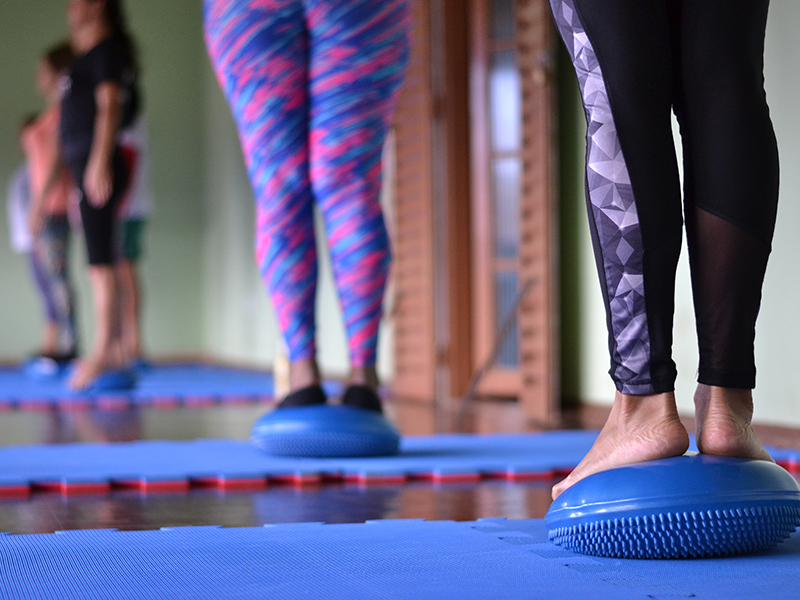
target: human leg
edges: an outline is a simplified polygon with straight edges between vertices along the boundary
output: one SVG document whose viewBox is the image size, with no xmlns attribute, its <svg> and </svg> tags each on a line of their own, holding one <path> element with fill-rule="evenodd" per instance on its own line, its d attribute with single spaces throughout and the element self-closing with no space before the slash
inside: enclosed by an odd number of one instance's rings
<svg viewBox="0 0 800 600">
<path fill-rule="evenodd" d="M 671 355 L 675 271 L 680 250 L 682 227 L 679 179 L 671 128 L 671 111 L 673 99 L 673 49 L 666 0 L 550 0 L 556 23 L 576 68 L 587 118 L 587 203 L 592 237 L 607 315 L 612 378 L 618 390 L 609 420 L 591 451 L 567 480 L 554 488 L 554 496 L 579 479 L 599 470 L 639 461 L 682 454 L 688 446 L 688 435 L 677 417 L 673 392 L 676 370 Z"/>
<path fill-rule="evenodd" d="M 271 296 L 288 349 L 291 366 L 290 385 L 293 391 L 320 383 L 316 359 L 314 312 L 317 280 L 317 264 L 312 200 L 308 174 L 308 44 L 303 3 L 299 0 L 206 0 L 204 6 L 205 37 L 210 57 L 237 124 L 256 203 L 256 257 L 260 271 Z"/>
<path fill-rule="evenodd" d="M 676 104 L 684 148 L 686 226 L 700 356 L 697 391 L 695 395 L 698 447 L 702 452 L 732 456 L 769 459 L 750 426 L 753 408 L 751 391 L 755 384 L 754 336 L 763 280 L 770 251 L 777 209 L 779 168 L 777 145 L 763 88 L 763 54 L 769 0 L 755 0 L 733 12 L 721 0 L 675 1 L 674 19 L 680 23 L 678 92 Z"/>
<path fill-rule="evenodd" d="M 120 312 L 121 342 L 127 355 L 134 358 L 142 357 L 141 339 L 139 329 L 140 303 L 140 290 L 138 274 L 135 262 L 127 259 L 121 259 L 116 266 L 116 272 L 118 287 L 118 293 L 120 301 Z"/>
<path fill-rule="evenodd" d="M 29 263 L 32 275 L 43 304 L 45 319 L 45 325 L 40 353 L 44 355 L 49 355 L 57 352 L 58 337 L 57 312 L 50 291 L 50 283 L 46 273 L 43 254 L 44 254 L 43 244 L 38 238 L 34 243 L 32 250 L 29 255 Z"/>
<path fill-rule="evenodd" d="M 69 276 L 68 263 L 68 254 L 70 234 L 70 225 L 66 216 L 49 216 L 45 221 L 41 235 L 37 243 L 37 253 L 46 274 L 49 302 L 52 307 L 56 338 L 52 354 L 53 358 L 74 358 L 77 353 L 77 338 L 75 322 L 74 295 Z"/>
<path fill-rule="evenodd" d="M 74 390 L 81 390 L 90 386 L 96 378 L 104 372 L 125 366 L 127 358 L 122 351 L 118 318 L 119 300 L 115 269 L 117 258 L 117 227 L 116 215 L 118 203 L 127 186 L 127 169 L 121 157 L 117 154 L 114 159 L 114 183 L 111 197 L 103 207 L 98 208 L 91 205 L 82 190 L 79 204 L 88 255 L 90 281 L 93 299 L 95 333 L 92 348 L 86 357 L 79 362 L 78 367 L 68 385 Z"/>
<path fill-rule="evenodd" d="M 113 265 L 89 265 L 89 275 L 94 305 L 94 318 L 95 334 L 90 354 L 80 361 L 78 368 L 69 384 L 73 390 L 81 390 L 86 388 L 103 372 L 124 367 L 125 361 L 119 351 L 118 332 L 118 297 L 115 270 Z"/>
<path fill-rule="evenodd" d="M 142 255 L 142 239 L 145 221 L 140 219 L 131 219 L 124 222 L 121 229 L 121 256 L 116 268 L 120 300 L 121 342 L 127 354 L 133 358 L 140 358 L 143 354 L 141 341 L 140 326 L 142 295 L 138 272 L 138 263 Z"/>
<path fill-rule="evenodd" d="M 376 391 L 378 383 L 375 367 L 379 326 L 390 258 L 389 241 L 379 200 L 381 185 L 381 153 L 409 53 L 410 10 L 407 0 L 308 0 L 306 4 L 310 38 L 311 184 L 325 221 L 329 248 L 348 338 L 350 359 L 353 369 L 349 382 Z"/>
</svg>

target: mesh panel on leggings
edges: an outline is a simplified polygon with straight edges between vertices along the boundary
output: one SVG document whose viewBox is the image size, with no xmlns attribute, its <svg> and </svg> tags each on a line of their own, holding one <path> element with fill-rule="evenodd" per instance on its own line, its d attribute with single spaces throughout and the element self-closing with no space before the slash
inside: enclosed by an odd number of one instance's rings
<svg viewBox="0 0 800 600">
<path fill-rule="evenodd" d="M 686 208 L 686 226 L 692 273 L 692 280 L 700 356 L 699 381 L 707 385 L 738 388 L 753 388 L 755 383 L 754 343 L 756 318 L 760 307 L 761 289 L 770 248 L 753 235 L 723 219 L 699 208 Z"/>
</svg>

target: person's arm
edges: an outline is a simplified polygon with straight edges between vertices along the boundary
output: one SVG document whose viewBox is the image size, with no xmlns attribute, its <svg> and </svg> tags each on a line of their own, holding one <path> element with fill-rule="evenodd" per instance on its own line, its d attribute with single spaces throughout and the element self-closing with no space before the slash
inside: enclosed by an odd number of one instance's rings
<svg viewBox="0 0 800 600">
<path fill-rule="evenodd" d="M 112 163 L 117 134 L 120 126 L 122 113 L 122 90 L 118 83 L 107 80 L 96 87 L 95 96 L 97 106 L 92 147 L 84 176 L 83 186 L 89 202 L 96 207 L 102 207 L 110 198 L 113 188 L 113 176 Z"/>
<path fill-rule="evenodd" d="M 32 194 L 29 209 L 28 219 L 30 234 L 36 238 L 40 233 L 44 222 L 44 214 L 45 200 L 52 190 L 60 177 L 64 167 L 61 155 L 61 149 L 58 137 L 58 132 L 54 130 L 51 142 L 56 149 L 54 162 L 50 169 L 44 186 L 40 194 Z M 30 155 L 29 147 L 25 141 L 26 156 Z"/>
</svg>

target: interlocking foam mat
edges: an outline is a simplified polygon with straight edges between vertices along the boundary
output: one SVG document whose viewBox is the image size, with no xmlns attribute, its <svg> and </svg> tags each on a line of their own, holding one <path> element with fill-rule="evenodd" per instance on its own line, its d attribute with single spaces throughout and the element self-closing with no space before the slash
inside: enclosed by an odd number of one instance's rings
<svg viewBox="0 0 800 600">
<path fill-rule="evenodd" d="M 410 479 L 427 479 L 437 481 L 476 481 L 484 477 L 502 477 L 512 480 L 546 478 L 575 467 L 598 435 L 590 431 L 562 431 L 520 435 L 467 435 L 406 436 L 402 441 L 400 454 L 390 457 L 322 459 L 304 459 L 273 457 L 264 453 L 248 442 L 229 440 L 157 441 L 19 446 L 0 448 L 0 496 L 26 495 L 32 491 L 60 491 L 64 493 L 104 493 L 113 488 L 137 488 L 143 491 L 183 491 L 192 486 L 216 486 L 223 489 L 262 488 L 272 482 L 305 484 L 344 480 L 365 483 L 403 483 Z"/>
<path fill-rule="evenodd" d="M 74 394 L 67 390 L 64 382 L 59 380 L 37 381 L 28 378 L 21 367 L 0 367 L 0 410 L 47 410 L 55 407 L 70 409 L 93 408 L 122 408 L 132 406 L 172 407 L 185 405 L 190 406 L 203 406 L 224 403 L 241 403 L 270 402 L 273 397 L 273 376 L 268 372 L 202 364 L 171 364 L 167 365 L 153 365 L 139 373 L 136 387 L 132 390 L 119 393 L 85 394 Z M 326 392 L 336 396 L 342 392 L 342 384 L 336 381 L 325 381 Z"/>
<path fill-rule="evenodd" d="M 416 479 L 466 482 L 489 478 L 504 478 L 510 480 L 550 479 L 574 468 L 591 446 L 598 433 L 591 431 L 555 431 L 546 433 L 523 434 L 406 436 L 402 441 L 400 454 L 391 457 L 315 459 L 271 457 L 244 440 L 152 441 L 19 446 L 0 448 L 0 496 L 25 496 L 34 491 L 59 491 L 66 494 L 105 493 L 112 489 L 134 488 L 146 492 L 185 491 L 194 486 L 211 486 L 223 489 L 261 489 L 272 483 L 312 484 L 342 480 L 363 483 L 401 483 Z M 800 466 L 800 451 L 769 448 L 776 459 L 787 467 Z"/>
<path fill-rule="evenodd" d="M 241 599 L 245 598 L 296 599 L 497 599 L 504 598 L 621 600 L 695 598 L 713 600 L 800 599 L 800 532 L 774 550 L 760 554 L 721 559 L 650 561 L 607 559 L 574 555 L 549 543 L 543 520 L 510 521 L 490 519 L 473 522 L 382 521 L 340 525 L 298 524 L 245 528 L 188 527 L 151 531 L 119 532 L 106 530 L 0 536 L 0 598 L 63 599 L 113 598 L 117 599 L 178 598 Z"/>
</svg>

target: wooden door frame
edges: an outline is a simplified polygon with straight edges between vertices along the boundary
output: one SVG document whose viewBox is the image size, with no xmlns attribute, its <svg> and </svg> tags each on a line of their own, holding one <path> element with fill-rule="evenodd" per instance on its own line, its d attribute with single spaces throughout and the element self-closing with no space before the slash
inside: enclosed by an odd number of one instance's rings
<svg viewBox="0 0 800 600">
<path fill-rule="evenodd" d="M 488 309 L 477 301 L 471 261 L 477 256 L 471 252 L 473 226 L 470 196 L 489 182 L 485 172 L 482 180 L 474 145 L 470 143 L 470 129 L 480 135 L 469 115 L 486 104 L 485 91 L 478 97 L 474 91 L 482 76 L 484 91 L 486 70 L 475 64 L 470 24 L 489 22 L 486 14 L 477 22 L 470 7 L 481 0 L 413 0 L 414 40 L 406 81 L 400 95 L 396 117 L 397 194 L 395 260 L 396 307 L 395 314 L 396 374 L 393 391 L 400 397 L 434 402 L 438 413 L 450 413 L 455 399 L 463 394 L 476 367 L 472 313 Z M 556 146 L 555 82 L 552 55 L 555 38 L 547 0 L 515 0 L 518 34 L 518 62 L 522 78 L 523 141 L 520 210 L 520 285 L 532 277 L 537 283 L 522 303 L 519 318 L 520 370 L 505 382 L 510 395 L 517 396 L 528 418 L 543 423 L 555 422 L 559 413 L 556 265 Z M 443 421 L 436 428 L 449 429 Z"/>
<path fill-rule="evenodd" d="M 472 353 L 473 368 L 477 370 L 490 356 L 496 338 L 494 294 L 488 294 L 484 291 L 494 288 L 493 268 L 494 242 L 491 232 L 495 232 L 494 219 L 491 208 L 491 178 L 489 142 L 490 138 L 488 92 L 489 53 L 488 44 L 491 20 L 488 8 L 489 0 L 470 0 L 470 92 L 472 137 L 470 141 L 472 153 L 471 168 L 473 218 L 471 223 L 473 272 L 473 323 L 474 333 Z M 522 379 L 520 368 L 511 369 L 494 366 L 484 377 L 478 388 L 480 395 L 517 397 L 521 391 Z"/>
<path fill-rule="evenodd" d="M 514 369 L 494 368 L 488 372 L 477 391 L 488 396 L 516 396 L 531 419 L 547 423 L 557 420 L 559 408 L 557 281 L 557 159 L 555 77 L 553 59 L 556 43 L 548 0 L 515 0 L 516 40 L 510 47 L 515 47 L 521 79 L 522 133 L 520 199 L 520 248 L 518 262 L 518 285 L 521 290 L 530 279 L 536 282 L 522 302 L 518 314 L 520 368 Z M 489 141 L 488 72 L 490 27 L 489 0 L 470 0 L 471 22 L 470 91 L 472 138 L 471 178 L 473 198 L 473 304 L 474 308 L 473 365 L 477 369 L 490 355 L 496 336 L 494 295 L 484 292 L 494 286 L 490 262 L 494 252 Z"/>
<path fill-rule="evenodd" d="M 520 282 L 533 280 L 537 283 L 521 303 L 519 323 L 520 357 L 522 380 L 519 400 L 526 414 L 532 420 L 546 426 L 560 421 L 560 370 L 558 264 L 558 151 L 556 77 L 555 56 L 557 38 L 548 0 L 516 0 L 515 10 L 518 28 L 518 63 L 522 79 L 522 136 L 523 140 L 522 167 Z"/>
</svg>

